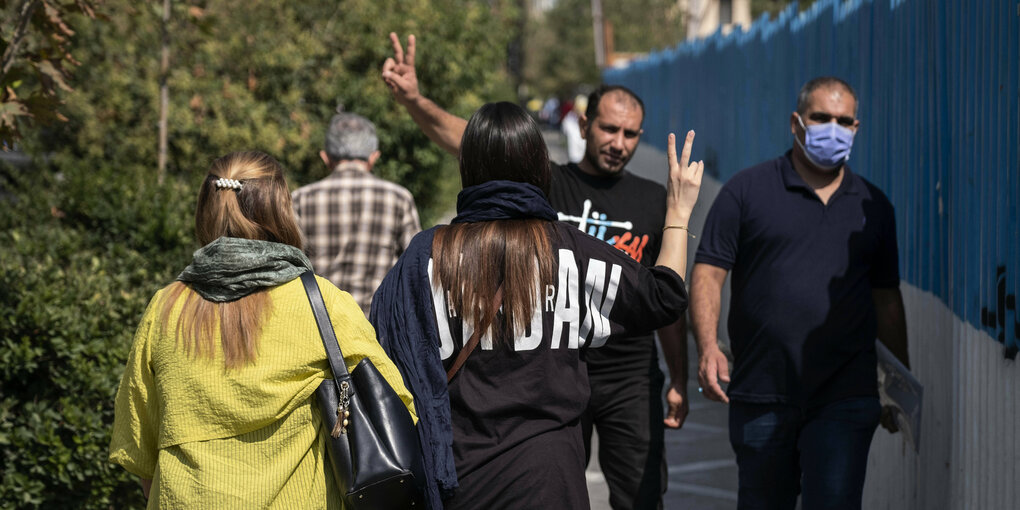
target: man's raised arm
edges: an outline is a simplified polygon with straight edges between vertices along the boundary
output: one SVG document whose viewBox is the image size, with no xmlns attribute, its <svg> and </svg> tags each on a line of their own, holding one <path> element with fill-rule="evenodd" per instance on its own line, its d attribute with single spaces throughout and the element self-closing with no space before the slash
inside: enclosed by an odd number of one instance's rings
<svg viewBox="0 0 1020 510">
<path fill-rule="evenodd" d="M 415 68 L 415 35 L 409 35 L 405 55 L 398 36 L 392 31 L 389 35 L 394 51 L 394 57 L 385 60 L 382 71 L 382 78 L 389 87 L 398 103 L 404 106 L 415 122 L 432 141 L 448 152 L 455 156 L 459 155 L 460 144 L 467 121 L 449 113 L 441 108 L 432 101 L 420 94 Z"/>
</svg>

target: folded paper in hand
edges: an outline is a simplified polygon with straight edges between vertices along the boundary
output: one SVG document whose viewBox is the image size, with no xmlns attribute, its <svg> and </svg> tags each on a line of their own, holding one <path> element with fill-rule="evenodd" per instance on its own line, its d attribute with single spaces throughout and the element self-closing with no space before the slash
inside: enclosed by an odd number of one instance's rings
<svg viewBox="0 0 1020 510">
<path fill-rule="evenodd" d="M 908 369 L 880 342 L 876 340 L 876 349 L 878 360 L 878 382 L 880 403 L 893 409 L 893 417 L 905 441 L 914 447 L 915 452 L 919 451 L 922 410 L 923 387 Z"/>
</svg>

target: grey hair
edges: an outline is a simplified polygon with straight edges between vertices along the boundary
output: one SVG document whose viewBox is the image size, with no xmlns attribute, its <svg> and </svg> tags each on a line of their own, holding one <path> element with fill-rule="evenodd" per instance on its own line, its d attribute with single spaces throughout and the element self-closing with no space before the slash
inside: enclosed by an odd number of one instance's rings
<svg viewBox="0 0 1020 510">
<path fill-rule="evenodd" d="M 374 123 L 359 115 L 350 113 L 338 113 L 332 117 L 325 138 L 325 152 L 332 161 L 351 160 L 367 160 L 378 148 L 378 140 Z"/>
<path fill-rule="evenodd" d="M 843 88 L 854 98 L 855 104 L 855 115 L 859 104 L 858 97 L 854 89 L 846 82 L 839 78 L 832 76 L 823 76 L 814 78 L 805 83 L 801 89 L 797 98 L 797 112 L 802 115 L 807 113 L 810 103 L 810 97 L 813 92 L 819 88 L 824 87 L 830 87 Z"/>
</svg>

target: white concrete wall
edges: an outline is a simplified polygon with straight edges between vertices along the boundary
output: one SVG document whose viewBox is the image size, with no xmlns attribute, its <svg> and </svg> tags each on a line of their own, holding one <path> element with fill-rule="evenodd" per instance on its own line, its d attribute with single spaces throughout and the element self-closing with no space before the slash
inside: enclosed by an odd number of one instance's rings
<svg viewBox="0 0 1020 510">
<path fill-rule="evenodd" d="M 937 297 L 907 285 L 902 285 L 908 316 L 908 330 L 913 371 L 925 386 L 925 396 L 920 454 L 903 447 L 901 439 L 880 430 L 871 451 L 864 508 L 887 509 L 1020 509 L 1020 445 L 1017 440 L 1020 429 L 1017 394 L 1020 390 L 1020 375 L 1016 362 L 1003 358 L 1003 347 L 989 335 L 962 321 Z"/>
</svg>

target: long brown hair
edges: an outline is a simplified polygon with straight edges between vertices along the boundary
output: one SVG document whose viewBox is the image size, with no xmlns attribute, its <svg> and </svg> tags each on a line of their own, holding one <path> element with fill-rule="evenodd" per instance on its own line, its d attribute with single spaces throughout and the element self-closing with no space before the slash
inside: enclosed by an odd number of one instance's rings
<svg viewBox="0 0 1020 510">
<path fill-rule="evenodd" d="M 503 285 L 503 304 L 504 319 L 501 326 L 494 326 L 496 343 L 504 344 L 523 334 L 530 323 L 540 298 L 540 289 L 553 280 L 549 221 L 538 219 L 515 219 L 453 224 L 438 228 L 433 236 L 432 253 L 437 285 L 449 291 L 450 304 L 477 332 L 487 328 L 486 319 L 493 312 L 492 300 L 499 285 Z M 547 149 L 537 124 L 518 106 L 504 102 L 484 105 L 469 120 L 461 143 L 460 166 L 462 185 L 466 187 L 494 180 L 507 180 L 532 184 L 544 191 L 548 189 L 550 173 Z"/>
<path fill-rule="evenodd" d="M 214 161 L 200 189 L 196 211 L 196 236 L 203 246 L 222 236 L 277 242 L 302 248 L 301 232 L 295 220 L 289 190 L 281 165 L 272 157 L 262 152 L 250 151 L 231 153 Z M 214 340 L 217 320 L 219 324 L 220 342 L 226 368 L 237 368 L 256 361 L 262 321 L 271 313 L 272 305 L 269 294 L 263 289 L 235 301 L 219 303 L 208 301 L 181 282 L 174 282 L 168 289 L 161 316 L 162 327 L 166 328 L 179 299 L 184 298 L 176 323 L 175 337 L 187 354 L 212 359 L 215 354 Z M 242 183 L 242 189 L 218 188 L 215 183 L 220 178 L 237 180 Z"/>
</svg>

